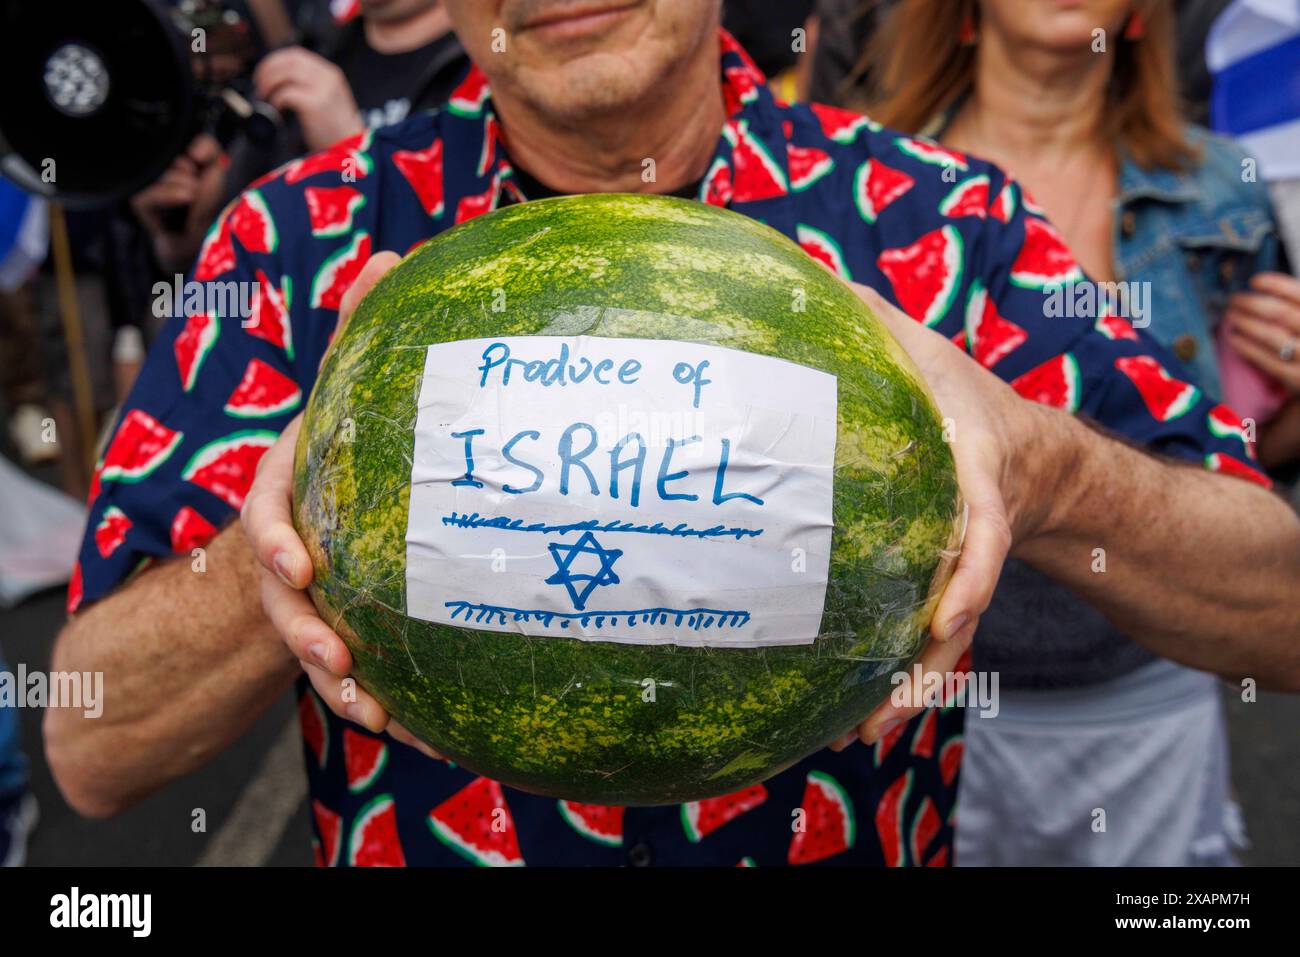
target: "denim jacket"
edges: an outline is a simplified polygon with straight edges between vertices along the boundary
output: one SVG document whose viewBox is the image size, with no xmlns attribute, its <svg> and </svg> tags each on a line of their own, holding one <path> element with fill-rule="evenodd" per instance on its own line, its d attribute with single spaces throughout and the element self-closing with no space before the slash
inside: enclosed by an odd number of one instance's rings
<svg viewBox="0 0 1300 957">
<path fill-rule="evenodd" d="M 1213 336 L 1228 295 L 1244 287 L 1253 273 L 1276 269 L 1280 250 L 1266 186 L 1253 178 L 1253 165 L 1232 141 L 1192 126 L 1187 137 L 1201 149 L 1200 162 L 1186 171 L 1144 170 L 1122 154 L 1118 195 L 1114 203 L 1114 256 L 1118 280 L 1148 282 L 1147 331 L 1183 363 L 1183 376 L 1216 398 L 1222 398 Z"/>
<path fill-rule="evenodd" d="M 1119 280 L 1147 282 L 1146 330 L 1184 364 L 1182 376 L 1218 398 L 1220 389 L 1213 334 L 1228 294 L 1242 287 L 1254 272 L 1275 268 L 1280 250 L 1264 183 L 1243 181 L 1243 153 L 1230 141 L 1194 127 L 1188 137 L 1202 148 L 1199 164 L 1182 172 L 1144 170 L 1123 156 L 1114 219 L 1114 256 Z M 1047 576 L 1015 559 L 1007 561 L 992 603 L 982 618 L 974 652 L 976 668 L 998 672 L 1004 688 L 1054 689 L 1089 685 L 1120 677 L 1157 658 L 1107 621 L 1102 614 Z"/>
</svg>

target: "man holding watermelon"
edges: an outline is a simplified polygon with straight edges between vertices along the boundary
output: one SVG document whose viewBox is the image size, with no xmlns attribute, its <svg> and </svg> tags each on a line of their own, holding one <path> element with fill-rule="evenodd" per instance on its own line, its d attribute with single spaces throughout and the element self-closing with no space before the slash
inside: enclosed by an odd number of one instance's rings
<svg viewBox="0 0 1300 957">
<path fill-rule="evenodd" d="M 949 862 L 962 712 L 877 710 L 858 731 L 875 749 L 846 748 L 851 736 L 764 783 L 720 799 L 667 808 L 601 808 L 518 793 L 421 753 L 364 690 L 348 695 L 349 654 L 304 596 L 311 564 L 290 523 L 288 501 L 295 418 L 337 322 L 397 256 L 454 224 L 506 204 L 566 192 L 651 191 L 689 195 L 766 221 L 858 287 L 916 360 L 955 429 L 953 447 L 971 518 L 959 567 L 935 615 L 924 667 L 950 672 L 969 645 L 1009 550 L 1073 588 L 1157 653 L 1205 669 L 1300 689 L 1300 613 L 1292 599 L 1300 573 L 1300 525 L 1251 464 L 1246 430 L 1214 428 L 1232 416 L 1196 395 L 1177 416 L 1165 415 L 1143 369 L 1163 369 L 1160 349 L 1117 319 L 1045 319 L 1041 285 L 1078 270 L 1056 233 L 997 168 L 838 110 L 780 105 L 742 50 L 718 30 L 719 4 L 710 0 L 449 0 L 447 8 L 476 67 L 443 112 L 345 142 L 275 173 L 230 209 L 206 242 L 196 277 L 259 283 L 255 324 L 182 316 L 161 335 L 96 474 L 87 539 L 69 597 L 74 617 L 59 638 L 54 668 L 107 672 L 108 703 L 98 723 L 53 710 L 46 719 L 48 760 L 69 801 L 85 814 L 110 815 L 223 750 L 297 675 L 319 860 L 357 864 L 781 864 L 943 864 Z M 324 222 L 320 193 L 347 197 Z M 791 834 L 792 808 L 811 818 L 808 830 Z M 1094 574 L 1095 549 L 1106 549 L 1107 574 Z M 1209 469 L 1153 457 L 1129 442 Z"/>
</svg>

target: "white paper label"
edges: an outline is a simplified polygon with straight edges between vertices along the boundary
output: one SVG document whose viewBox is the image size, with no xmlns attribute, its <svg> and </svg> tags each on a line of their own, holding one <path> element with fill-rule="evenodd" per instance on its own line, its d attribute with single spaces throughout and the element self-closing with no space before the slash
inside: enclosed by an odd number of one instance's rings
<svg viewBox="0 0 1300 957">
<path fill-rule="evenodd" d="M 664 340 L 539 336 L 468 340 L 428 346 L 415 430 L 407 540 L 407 615 L 470 628 L 632 643 L 741 647 L 810 643 L 818 634 L 828 578 L 837 401 L 835 376 L 787 361 L 709 345 Z"/>
</svg>

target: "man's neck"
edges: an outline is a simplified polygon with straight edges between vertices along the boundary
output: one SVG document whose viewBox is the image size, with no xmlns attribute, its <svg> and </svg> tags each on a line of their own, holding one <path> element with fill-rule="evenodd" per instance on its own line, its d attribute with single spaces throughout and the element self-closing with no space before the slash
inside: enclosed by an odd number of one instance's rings
<svg viewBox="0 0 1300 957">
<path fill-rule="evenodd" d="M 1003 165 L 1017 166 L 1013 158 L 1039 165 L 1059 162 L 1077 155 L 1081 144 L 1099 145 L 1107 102 L 1106 89 L 1112 66 L 1112 53 L 1085 52 L 1065 54 L 1041 50 L 1008 50 L 990 30 L 980 41 L 973 94 L 960 111 L 951 129 L 955 138 Z"/>
<path fill-rule="evenodd" d="M 704 44 L 706 54 L 661 86 L 660 95 L 633 110 L 612 112 L 566 124 L 550 121 L 524 104 L 493 93 L 494 105 L 500 118 L 512 161 L 558 193 L 614 192 L 670 193 L 702 177 L 715 150 L 725 117 L 715 44 Z M 697 92 L 702 89 L 712 91 L 702 102 Z"/>
<path fill-rule="evenodd" d="M 443 5 L 438 3 L 410 17 L 393 21 L 370 18 L 363 18 L 363 28 L 367 44 L 378 53 L 390 55 L 412 51 L 432 42 L 450 31 L 451 24 Z"/>
</svg>

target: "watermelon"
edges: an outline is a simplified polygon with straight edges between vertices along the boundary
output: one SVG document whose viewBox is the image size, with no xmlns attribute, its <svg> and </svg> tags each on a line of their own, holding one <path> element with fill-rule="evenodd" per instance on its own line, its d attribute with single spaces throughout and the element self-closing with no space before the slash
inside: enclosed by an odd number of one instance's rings
<svg viewBox="0 0 1300 957">
<path fill-rule="evenodd" d="M 698 843 L 709 834 L 743 814 L 761 805 L 768 797 L 767 789 L 760 783 L 737 792 L 716 798 L 684 803 L 681 809 L 681 820 L 688 839 L 693 843 Z"/>
<path fill-rule="evenodd" d="M 172 551 L 176 553 L 189 553 L 196 547 L 206 545 L 217 533 L 217 528 L 199 513 L 189 506 L 182 506 L 173 518 L 170 528 L 170 540 Z"/>
<path fill-rule="evenodd" d="M 981 283 L 974 281 L 970 290 L 965 319 L 965 346 L 976 361 L 990 369 L 999 361 L 1026 341 L 1027 335 L 1024 329 L 999 314 L 993 301 Z"/>
<path fill-rule="evenodd" d="M 881 127 L 863 115 L 840 108 L 813 102 L 810 107 L 817 119 L 824 135 L 837 143 L 846 144 L 852 143 L 863 129 L 877 130 Z"/>
<path fill-rule="evenodd" d="M 371 255 L 371 240 L 368 233 L 360 231 L 354 233 L 349 243 L 327 258 L 314 277 L 311 293 L 311 307 L 336 310 L 340 307 L 344 293 L 354 282 Z"/>
<path fill-rule="evenodd" d="M 391 794 L 382 794 L 369 801 L 358 813 L 352 824 L 348 849 L 348 864 L 353 867 L 405 867 L 405 860 L 398 833 L 395 804 Z"/>
<path fill-rule="evenodd" d="M 115 506 L 108 506 L 104 511 L 100 523 L 96 526 L 93 537 L 98 551 L 103 558 L 108 558 L 124 541 L 127 533 L 133 524 L 128 516 L 119 508 Z"/>
<path fill-rule="evenodd" d="M 949 225 L 933 230 L 906 247 L 884 250 L 877 259 L 877 265 L 892 284 L 898 304 L 912 317 L 932 328 L 941 321 L 953 303 L 962 280 L 964 253 L 962 236 L 955 227 Z"/>
<path fill-rule="evenodd" d="M 1200 389 L 1171 376 L 1155 358 L 1143 355 L 1120 357 L 1115 360 L 1115 365 L 1136 387 L 1151 415 L 1159 422 L 1167 422 L 1186 414 L 1200 399 Z"/>
<path fill-rule="evenodd" d="M 307 690 L 302 693 L 298 701 L 298 713 L 300 726 L 305 743 L 314 759 L 318 768 L 324 769 L 328 755 L 328 725 L 323 704 L 312 690 Z"/>
<path fill-rule="evenodd" d="M 184 328 L 173 343 L 173 349 L 177 364 L 183 391 L 188 392 L 192 390 L 204 361 L 217 341 L 220 330 L 219 320 L 215 316 L 205 313 L 199 313 L 187 317 Z"/>
<path fill-rule="evenodd" d="M 317 861 L 318 866 L 334 867 L 339 864 L 342 841 L 342 818 L 317 800 L 313 799 L 311 804 L 318 837 L 320 854 Z"/>
<path fill-rule="evenodd" d="M 621 846 L 623 841 L 623 821 L 624 809 L 620 807 L 583 804 L 560 799 L 557 803 L 559 812 L 564 820 L 576 831 L 584 837 L 594 842 L 614 847 Z"/>
<path fill-rule="evenodd" d="M 336 187 L 305 187 L 305 198 L 308 210 L 312 235 L 319 238 L 334 238 L 351 232 L 355 215 L 366 203 L 366 195 L 353 187 L 344 185 Z"/>
<path fill-rule="evenodd" d="M 307 404 L 295 462 L 294 521 L 313 561 L 312 600 L 352 650 L 356 679 L 405 727 L 460 766 L 508 785 L 561 799 L 603 806 L 679 804 L 735 793 L 764 780 L 851 729 L 891 691 L 890 676 L 918 654 L 947 575 L 940 554 L 956 542 L 962 510 L 952 460 L 938 411 L 910 360 L 861 300 L 789 239 L 750 219 L 706 204 L 660 196 L 585 195 L 508 206 L 445 231 L 419 247 L 370 291 L 333 342 Z M 421 392 L 427 345 L 481 337 L 545 335 L 558 324 L 599 337 L 702 342 L 799 363 L 837 376 L 837 433 L 827 589 L 817 637 L 801 645 L 718 647 L 583 640 L 555 631 L 542 637 L 408 616 L 406 568 L 415 397 Z M 643 703 L 638 689 L 648 676 L 658 685 L 655 705 Z M 511 307 L 498 313 L 486 308 L 499 288 Z M 793 288 L 802 290 L 802 312 L 791 308 Z"/>
<path fill-rule="evenodd" d="M 801 147 L 790 144 L 787 148 L 787 155 L 791 190 L 798 191 L 806 189 L 831 172 L 835 163 L 827 153 L 814 147 Z"/>
<path fill-rule="evenodd" d="M 1009 223 L 1015 214 L 1016 206 L 1015 186 L 1009 180 L 997 194 L 988 210 L 988 215 L 1004 223 Z"/>
<path fill-rule="evenodd" d="M 480 777 L 432 810 L 428 816 L 428 823 L 435 837 L 461 856 L 481 866 L 523 866 L 524 862 L 519 846 L 517 832 L 500 784 L 487 778 Z"/>
<path fill-rule="evenodd" d="M 876 807 L 875 822 L 885 865 L 893 867 L 905 866 L 907 850 L 904 841 L 905 806 L 912 789 L 915 773 L 914 768 L 890 784 Z"/>
<path fill-rule="evenodd" d="M 427 215 L 437 217 L 442 215 L 444 208 L 443 181 L 443 141 L 439 138 L 422 150 L 406 150 L 393 152 L 392 161 L 414 191 Z"/>
<path fill-rule="evenodd" d="M 295 381 L 261 360 L 255 358 L 250 360 L 239 383 L 228 398 L 224 410 L 228 416 L 243 418 L 265 418 L 283 414 L 296 409 L 302 399 L 302 392 Z"/>
<path fill-rule="evenodd" d="M 1267 476 L 1246 464 L 1228 455 L 1216 452 L 1206 456 L 1205 465 L 1209 470 L 1248 480 L 1267 488 L 1271 488 L 1273 483 Z"/>
<path fill-rule="evenodd" d="M 926 859 L 926 852 L 942 828 L 942 821 L 932 801 L 926 796 L 912 824 L 909 837 L 909 846 L 913 865 L 920 866 Z"/>
<path fill-rule="evenodd" d="M 990 182 L 987 175 L 981 174 L 969 178 L 954 186 L 940 203 L 939 210 L 942 215 L 951 218 L 966 216 L 975 216 L 983 219 L 987 214 Z"/>
<path fill-rule="evenodd" d="M 859 167 L 854 177 L 853 194 L 855 203 L 862 218 L 869 223 L 875 223 L 882 211 L 914 186 L 914 178 L 901 171 L 886 165 L 871 157 Z"/>
<path fill-rule="evenodd" d="M 789 187 L 785 170 L 771 154 L 763 140 L 751 131 L 748 119 L 728 120 L 723 129 L 723 135 L 732 147 L 732 173 L 735 202 L 749 202 L 777 197 L 788 193 Z"/>
<path fill-rule="evenodd" d="M 928 139 L 909 137 L 898 137 L 895 142 L 900 151 L 913 158 L 927 164 L 954 168 L 959 171 L 965 171 L 969 168 L 966 156 L 959 152 L 947 149 Z"/>
<path fill-rule="evenodd" d="M 800 246 L 812 257 L 828 266 L 838 275 L 845 279 L 852 279 L 851 274 L 845 261 L 841 247 L 831 236 L 813 227 L 800 223 L 797 227 L 797 238 Z"/>
<path fill-rule="evenodd" d="M 1010 277 L 1013 284 L 1029 289 L 1043 289 L 1083 280 L 1084 274 L 1058 232 L 1047 220 L 1032 216 L 1025 218 L 1025 240 L 1013 263 Z"/>
<path fill-rule="evenodd" d="M 804 813 L 802 830 L 796 831 L 788 849 L 787 860 L 790 865 L 810 864 L 842 853 L 854 847 L 856 836 L 854 811 L 851 798 L 833 777 L 823 772 L 813 771 L 808 773 L 800 807 Z"/>
<path fill-rule="evenodd" d="M 345 727 L 343 735 L 344 762 L 349 790 L 353 793 L 360 793 L 373 785 L 388 763 L 388 749 L 383 740 L 372 735 L 365 735 Z"/>
<path fill-rule="evenodd" d="M 258 269 L 256 273 L 257 282 L 254 288 L 250 316 L 244 327 L 249 334 L 268 342 L 284 350 L 287 358 L 292 361 L 294 355 L 291 316 L 292 284 L 287 276 L 278 288 L 262 270 Z"/>
<path fill-rule="evenodd" d="M 100 482 L 113 481 L 132 483 L 144 480 L 166 461 L 184 439 L 181 432 L 169 429 L 152 416 L 140 409 L 131 409 L 121 421 L 105 453 L 99 472 Z"/>
<path fill-rule="evenodd" d="M 1049 406 L 1071 412 L 1078 411 L 1080 395 L 1080 373 L 1077 361 L 1072 354 L 1066 353 L 1048 360 L 1011 381 L 1010 385 L 1023 397 Z"/>
<path fill-rule="evenodd" d="M 964 737 L 959 735 L 947 741 L 940 750 L 939 760 L 941 775 L 945 785 L 951 787 L 957 776 L 964 750 Z"/>
<path fill-rule="evenodd" d="M 182 479 L 204 488 L 236 510 L 242 508 L 244 497 L 255 478 L 257 463 L 278 437 L 278 433 L 266 430 L 248 430 L 233 433 L 208 443 L 196 451 L 182 471 Z"/>
</svg>

